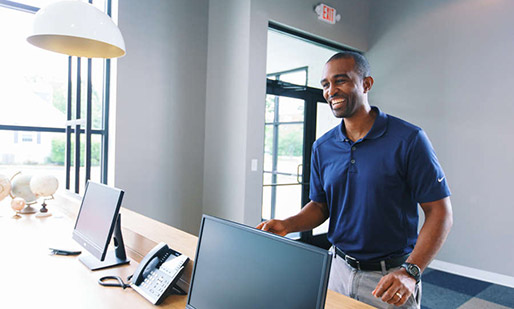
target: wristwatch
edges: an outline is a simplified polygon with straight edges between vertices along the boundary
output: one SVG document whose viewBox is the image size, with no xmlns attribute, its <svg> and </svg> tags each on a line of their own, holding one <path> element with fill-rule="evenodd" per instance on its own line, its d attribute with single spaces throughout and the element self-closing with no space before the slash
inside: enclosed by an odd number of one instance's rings
<svg viewBox="0 0 514 309">
<path fill-rule="evenodd" d="M 415 282 L 418 283 L 420 282 L 421 275 L 421 271 L 419 267 L 415 264 L 409 263 L 404 263 L 400 266 L 404 268 L 405 268 L 406 272 L 417 281 Z"/>
</svg>

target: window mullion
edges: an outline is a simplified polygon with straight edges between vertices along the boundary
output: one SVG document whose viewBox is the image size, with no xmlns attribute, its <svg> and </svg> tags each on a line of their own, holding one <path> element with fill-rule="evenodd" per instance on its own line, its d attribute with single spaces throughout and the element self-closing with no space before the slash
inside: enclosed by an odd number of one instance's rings
<svg viewBox="0 0 514 309">
<path fill-rule="evenodd" d="M 101 182 L 105 184 L 107 183 L 108 175 L 108 168 L 107 170 L 108 163 L 108 152 L 109 130 L 109 117 L 110 95 L 109 97 L 110 89 L 110 59 L 106 59 L 104 62 L 104 89 L 102 98 L 103 104 L 103 109 L 102 126 L 103 132 L 101 142 L 102 140 L 101 163 Z"/>
<path fill-rule="evenodd" d="M 88 60 L 88 64 L 87 71 L 88 69 L 87 80 L 87 100 L 86 105 L 85 134 L 86 138 L 85 145 L 85 182 L 91 179 L 91 144 L 92 114 L 92 60 L 90 57 Z"/>
<path fill-rule="evenodd" d="M 71 183 L 71 132 L 72 130 L 71 125 L 67 124 L 65 128 L 66 139 L 65 152 L 65 161 L 66 189 L 70 191 Z M 67 121 L 72 120 L 72 56 L 68 56 L 68 69 L 67 104 L 66 111 L 67 115 Z"/>
<path fill-rule="evenodd" d="M 109 128 L 110 91 L 110 77 L 111 59 L 104 59 L 104 66 L 103 87 L 102 104 L 103 108 L 102 127 L 103 133 L 101 136 L 102 149 L 101 152 L 101 183 L 107 184 L 108 174 L 108 156 Z M 112 0 L 107 0 L 105 4 L 105 10 L 107 15 L 111 17 L 112 13 Z"/>
<path fill-rule="evenodd" d="M 274 102 L 274 113 L 273 130 L 272 153 L 272 171 L 273 172 L 277 171 L 278 161 L 278 152 L 279 124 L 278 126 L 279 120 L 279 97 L 275 95 Z M 272 186 L 271 191 L 271 203 L 270 218 L 275 218 L 276 206 L 276 200 L 277 190 L 276 186 Z M 277 173 L 272 173 L 271 183 L 276 185 L 277 181 Z"/>
<path fill-rule="evenodd" d="M 75 185 L 74 192 L 79 194 L 80 182 L 80 133 L 81 135 L 80 129 L 80 125 L 78 121 L 75 127 L 75 146 L 74 144 L 75 152 L 75 158 L 74 162 L 75 172 Z M 76 94 L 76 110 L 75 119 L 81 119 L 81 58 L 77 56 L 77 71 Z"/>
</svg>

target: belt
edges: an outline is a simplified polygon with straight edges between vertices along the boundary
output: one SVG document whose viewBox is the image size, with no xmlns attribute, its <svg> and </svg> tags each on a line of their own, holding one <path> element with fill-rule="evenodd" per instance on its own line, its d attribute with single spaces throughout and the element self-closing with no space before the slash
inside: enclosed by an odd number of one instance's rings
<svg viewBox="0 0 514 309">
<path fill-rule="evenodd" d="M 336 254 L 342 258 L 352 267 L 359 270 L 372 271 L 382 271 L 382 264 L 384 264 L 386 270 L 391 268 L 395 268 L 401 266 L 405 261 L 408 258 L 409 254 L 397 257 L 389 258 L 379 261 L 372 262 L 368 261 L 360 261 L 346 254 L 338 248 L 334 246 L 335 248 Z"/>
</svg>

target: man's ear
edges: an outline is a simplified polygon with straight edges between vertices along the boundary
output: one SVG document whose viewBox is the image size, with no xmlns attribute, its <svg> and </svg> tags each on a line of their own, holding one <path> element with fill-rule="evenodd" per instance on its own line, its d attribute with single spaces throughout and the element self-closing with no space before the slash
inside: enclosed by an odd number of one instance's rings
<svg viewBox="0 0 514 309">
<path fill-rule="evenodd" d="M 373 85 L 374 81 L 372 77 L 370 76 L 368 76 L 363 79 L 363 85 L 364 93 L 368 93 L 371 89 Z"/>
</svg>

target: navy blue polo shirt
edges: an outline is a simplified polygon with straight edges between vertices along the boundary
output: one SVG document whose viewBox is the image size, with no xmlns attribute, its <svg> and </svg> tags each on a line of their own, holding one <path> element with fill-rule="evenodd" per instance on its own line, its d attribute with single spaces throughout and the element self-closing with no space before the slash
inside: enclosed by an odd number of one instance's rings
<svg viewBox="0 0 514 309">
<path fill-rule="evenodd" d="M 349 255 L 361 260 L 369 261 L 406 254 L 412 251 L 417 239 L 418 213 L 417 204 L 439 200 L 450 195 L 446 179 L 429 139 L 421 128 L 382 112 L 377 107 L 372 107 L 378 114 L 371 129 L 365 137 L 355 142 L 346 137 L 344 127 L 344 120 L 336 127 L 325 134 L 314 143 L 312 153 L 310 192 L 310 199 L 317 202 L 327 203 L 330 214 L 328 240 Z"/>
</svg>

